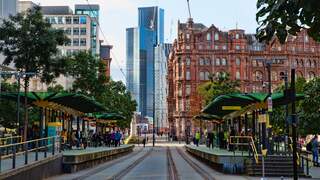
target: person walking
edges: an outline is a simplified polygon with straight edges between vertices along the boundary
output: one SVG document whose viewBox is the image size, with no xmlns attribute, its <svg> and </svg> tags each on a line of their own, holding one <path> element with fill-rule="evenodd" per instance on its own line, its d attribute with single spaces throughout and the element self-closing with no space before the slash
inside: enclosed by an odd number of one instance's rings
<svg viewBox="0 0 320 180">
<path fill-rule="evenodd" d="M 200 137 L 200 133 L 201 132 L 197 131 L 195 136 L 196 146 L 199 146 Z"/>
<path fill-rule="evenodd" d="M 146 138 L 143 138 L 142 144 L 143 142 L 143 147 L 145 147 L 146 143 Z"/>
<path fill-rule="evenodd" d="M 318 152 L 319 154 L 318 149 L 319 144 L 318 141 L 318 137 L 319 136 L 315 135 L 312 141 L 312 147 L 313 161 L 315 166 L 319 165 L 318 164 Z"/>
<path fill-rule="evenodd" d="M 118 130 L 115 134 L 115 147 L 119 146 L 120 148 L 120 141 L 122 136 L 120 132 Z"/>
</svg>

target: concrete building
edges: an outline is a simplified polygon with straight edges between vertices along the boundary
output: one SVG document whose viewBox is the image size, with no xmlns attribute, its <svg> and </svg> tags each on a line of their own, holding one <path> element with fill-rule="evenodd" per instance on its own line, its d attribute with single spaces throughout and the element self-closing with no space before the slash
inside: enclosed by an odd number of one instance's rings
<svg viewBox="0 0 320 180">
<path fill-rule="evenodd" d="M 100 44 L 100 59 L 105 65 L 105 73 L 106 77 L 110 78 L 110 68 L 112 59 L 110 53 L 111 50 L 113 46 L 109 45 L 104 45 Z"/>
<path fill-rule="evenodd" d="M 126 61 L 127 67 L 127 86 L 129 90 L 138 104 L 137 112 L 141 112 L 142 116 L 154 117 L 154 99 L 155 93 L 154 89 L 155 85 L 154 67 L 155 63 L 154 56 L 154 47 L 158 44 L 162 44 L 164 40 L 164 10 L 160 8 L 156 7 L 144 7 L 138 9 L 139 18 L 138 23 L 138 27 L 134 28 L 128 28 L 126 31 L 126 51 L 127 57 Z"/>
<path fill-rule="evenodd" d="M 186 23 L 178 23 L 178 36 L 173 45 L 172 51 L 169 57 L 168 66 L 168 116 L 172 133 L 179 137 L 184 138 L 187 127 L 192 129 L 192 117 L 200 112 L 200 110 L 204 107 L 204 103 L 197 92 L 197 87 L 201 84 L 208 81 L 210 74 L 220 74 L 229 73 L 232 79 L 241 81 L 241 92 L 267 92 L 267 86 L 268 76 L 265 59 L 272 61 L 271 76 L 273 90 L 283 82 L 280 76 L 280 72 L 288 72 L 290 78 L 290 69 L 296 66 L 297 76 L 309 79 L 320 75 L 320 45 L 310 38 L 304 30 L 296 36 L 289 36 L 286 43 L 282 45 L 275 37 L 269 45 L 257 42 L 254 34 L 246 34 L 244 30 L 238 29 L 230 30 L 226 32 L 221 31 L 214 25 L 207 27 L 200 23 L 193 23 L 192 18 Z"/>
<path fill-rule="evenodd" d="M 18 0 L 0 0 L 0 19 L 8 18 L 11 15 L 15 15 L 18 11 Z"/>
<path fill-rule="evenodd" d="M 167 94 L 168 90 L 167 85 L 167 61 L 172 45 L 170 44 L 160 44 L 155 47 L 154 59 L 155 59 L 154 75 L 155 77 L 155 93 L 156 95 L 154 101 L 155 99 L 155 126 L 158 130 L 165 129 L 168 127 L 167 114 L 168 114 L 167 103 Z"/>
<path fill-rule="evenodd" d="M 29 9 L 31 9 L 37 5 L 31 1 L 19 1 L 18 4 L 18 12 L 24 12 L 28 10 Z"/>
</svg>

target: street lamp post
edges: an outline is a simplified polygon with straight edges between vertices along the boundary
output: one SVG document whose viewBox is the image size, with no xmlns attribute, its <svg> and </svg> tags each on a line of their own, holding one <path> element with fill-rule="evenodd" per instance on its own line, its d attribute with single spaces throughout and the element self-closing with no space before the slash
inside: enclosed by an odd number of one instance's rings
<svg viewBox="0 0 320 180">
<path fill-rule="evenodd" d="M 285 127 L 287 136 L 289 136 L 289 124 L 288 119 L 289 111 L 289 107 L 287 103 L 285 107 L 286 108 L 285 115 Z M 285 83 L 285 93 L 288 89 L 288 74 L 287 69 L 285 72 L 281 72 L 280 75 L 281 79 L 283 79 Z M 287 148 L 287 146 L 285 146 L 285 151 Z M 287 142 L 287 137 L 286 140 Z"/>
</svg>

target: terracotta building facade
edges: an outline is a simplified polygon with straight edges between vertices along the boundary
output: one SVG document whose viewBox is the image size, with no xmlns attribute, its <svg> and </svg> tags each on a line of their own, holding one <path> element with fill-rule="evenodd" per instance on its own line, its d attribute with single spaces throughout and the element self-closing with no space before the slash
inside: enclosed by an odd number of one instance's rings
<svg viewBox="0 0 320 180">
<path fill-rule="evenodd" d="M 241 92 L 267 92 L 268 83 L 268 72 L 266 66 L 267 63 L 271 63 L 271 70 L 272 90 L 284 82 L 279 73 L 287 74 L 290 78 L 290 68 L 295 67 L 298 76 L 305 77 L 307 80 L 320 75 L 320 46 L 303 31 L 296 36 L 288 36 L 286 44 L 280 44 L 275 37 L 269 44 L 259 43 L 253 34 L 246 34 L 244 30 L 238 29 L 230 30 L 226 32 L 220 30 L 213 25 L 207 27 L 199 23 L 194 23 L 190 18 L 187 23 L 178 23 L 178 37 L 174 42 L 172 50 L 168 60 L 168 74 L 167 78 L 168 86 L 168 118 L 171 133 L 179 138 L 184 138 L 187 132 L 193 133 L 194 129 L 192 122 L 192 117 L 200 112 L 204 105 L 203 101 L 197 91 L 197 87 L 201 84 L 209 80 L 209 74 L 229 73 L 231 78 L 241 82 Z"/>
</svg>

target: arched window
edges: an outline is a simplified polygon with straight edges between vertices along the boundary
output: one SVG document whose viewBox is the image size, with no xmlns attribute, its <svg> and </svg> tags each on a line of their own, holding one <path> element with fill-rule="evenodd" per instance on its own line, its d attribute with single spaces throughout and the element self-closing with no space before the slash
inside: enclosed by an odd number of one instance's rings
<svg viewBox="0 0 320 180">
<path fill-rule="evenodd" d="M 220 59 L 218 57 L 216 60 L 216 66 L 220 66 Z"/>
<path fill-rule="evenodd" d="M 297 71 L 297 77 L 304 77 L 302 72 L 301 71 Z"/>
<path fill-rule="evenodd" d="M 214 36 L 215 41 L 216 40 L 219 40 L 219 34 L 216 32 Z"/>
<path fill-rule="evenodd" d="M 317 65 L 316 60 L 313 60 L 313 67 L 317 67 Z"/>
<path fill-rule="evenodd" d="M 294 67 L 297 67 L 299 64 L 299 60 L 297 58 L 294 62 Z"/>
<path fill-rule="evenodd" d="M 259 81 L 263 80 L 263 73 L 260 71 L 255 71 L 253 74 L 254 81 Z"/>
<path fill-rule="evenodd" d="M 236 71 L 236 78 L 238 81 L 241 77 L 240 76 L 240 72 L 238 71 Z"/>
<path fill-rule="evenodd" d="M 240 66 L 241 63 L 239 58 L 236 58 L 236 65 L 239 66 Z"/>
<path fill-rule="evenodd" d="M 209 59 L 211 58 L 207 58 L 206 60 L 205 58 L 205 65 L 210 65 L 211 60 Z"/>
<path fill-rule="evenodd" d="M 204 60 L 205 59 L 201 58 L 199 60 L 199 65 L 203 66 L 204 64 Z"/>
<path fill-rule="evenodd" d="M 201 71 L 200 70 L 199 76 L 200 80 L 204 80 L 205 78 L 205 73 Z"/>
<path fill-rule="evenodd" d="M 312 63 L 310 59 L 307 61 L 307 67 L 312 67 Z"/>
<path fill-rule="evenodd" d="M 189 65 L 190 67 L 191 61 L 190 57 L 186 57 L 186 64 L 188 67 Z"/>
<path fill-rule="evenodd" d="M 211 34 L 209 33 L 207 33 L 206 37 L 207 41 L 210 41 L 211 39 Z"/>
<path fill-rule="evenodd" d="M 299 65 L 301 66 L 299 67 L 304 67 L 304 63 L 302 59 L 301 58 Z"/>
<path fill-rule="evenodd" d="M 224 58 L 222 58 L 221 63 L 222 66 L 226 66 L 227 64 L 227 60 Z"/>
<path fill-rule="evenodd" d="M 311 71 L 308 73 L 308 80 L 310 80 L 314 78 L 315 78 L 315 73 Z"/>
<path fill-rule="evenodd" d="M 272 81 L 278 81 L 278 75 L 276 71 L 272 71 L 272 76 L 271 77 Z"/>
<path fill-rule="evenodd" d="M 209 80 L 210 74 L 209 72 L 205 72 L 205 80 Z"/>
</svg>

